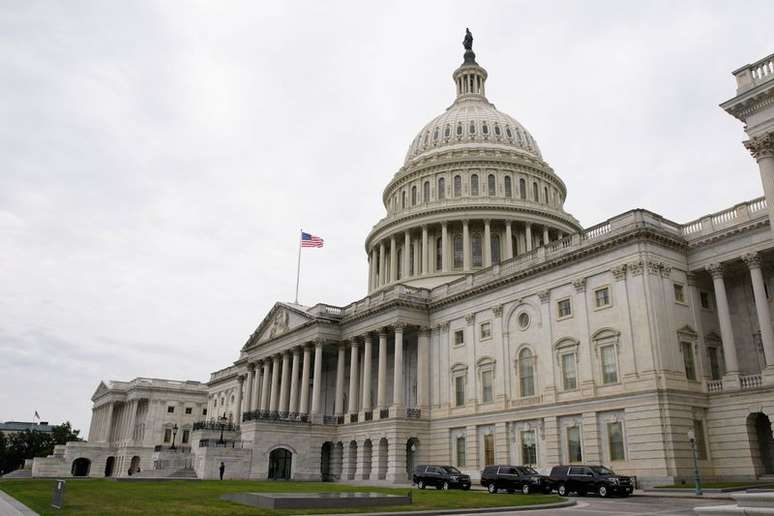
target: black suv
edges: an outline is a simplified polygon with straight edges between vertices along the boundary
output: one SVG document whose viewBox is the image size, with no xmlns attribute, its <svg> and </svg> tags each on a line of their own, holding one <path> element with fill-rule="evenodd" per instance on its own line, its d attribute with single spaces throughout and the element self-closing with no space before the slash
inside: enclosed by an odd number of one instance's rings
<svg viewBox="0 0 774 516">
<path fill-rule="evenodd" d="M 540 474 L 532 468 L 528 466 L 492 465 L 485 468 L 481 473 L 481 485 L 493 494 L 503 489 L 510 493 L 520 491 L 524 494 L 528 494 L 537 492 L 548 493 L 552 492 L 553 485 L 549 478 Z"/>
<path fill-rule="evenodd" d="M 419 489 L 423 489 L 428 486 L 434 486 L 438 489 L 447 490 L 451 488 L 459 488 L 465 490 L 471 489 L 471 480 L 469 475 L 461 473 L 459 470 L 452 466 L 430 465 L 421 465 L 415 467 L 413 475 L 413 482 Z"/>
<path fill-rule="evenodd" d="M 634 487 L 630 477 L 617 475 L 611 470 L 603 466 L 570 465 L 572 466 L 557 466 L 553 467 L 549 477 L 554 484 L 560 496 L 565 496 L 571 492 L 575 492 L 581 497 L 589 493 L 595 493 L 602 497 L 613 495 L 629 496 L 633 491 Z"/>
</svg>

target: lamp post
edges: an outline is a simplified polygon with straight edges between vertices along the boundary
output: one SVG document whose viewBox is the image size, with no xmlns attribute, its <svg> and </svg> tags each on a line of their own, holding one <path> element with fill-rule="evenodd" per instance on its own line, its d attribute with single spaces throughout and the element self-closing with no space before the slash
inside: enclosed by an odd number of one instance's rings
<svg viewBox="0 0 774 516">
<path fill-rule="evenodd" d="M 698 496 L 702 496 L 703 494 L 700 475 L 698 465 L 698 459 L 697 455 L 695 434 L 693 430 L 689 430 L 687 434 L 692 450 L 694 473 L 695 494 Z"/>
<path fill-rule="evenodd" d="M 220 437 L 218 443 L 222 445 L 224 444 L 223 435 L 225 424 L 227 420 L 225 413 L 220 419 L 219 417 L 220 425 Z"/>
<path fill-rule="evenodd" d="M 170 450 L 176 450 L 175 443 L 176 434 L 177 434 L 179 428 L 177 424 L 175 424 L 172 429 L 173 433 L 172 446 L 171 444 Z"/>
</svg>

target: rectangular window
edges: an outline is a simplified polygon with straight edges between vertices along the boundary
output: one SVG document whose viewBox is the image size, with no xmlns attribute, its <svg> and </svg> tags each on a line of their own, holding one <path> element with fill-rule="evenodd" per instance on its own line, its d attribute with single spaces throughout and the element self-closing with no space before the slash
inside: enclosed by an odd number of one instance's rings
<svg viewBox="0 0 774 516">
<path fill-rule="evenodd" d="M 610 305 L 610 293 L 608 287 L 604 287 L 596 290 L 595 293 L 595 303 L 597 308 L 605 307 Z"/>
<path fill-rule="evenodd" d="M 481 339 L 487 339 L 491 337 L 491 322 L 485 322 L 480 325 L 480 333 Z"/>
<path fill-rule="evenodd" d="M 457 437 L 456 442 L 457 466 L 464 467 L 466 464 L 466 444 L 465 437 L 459 436 L 461 437 Z"/>
<path fill-rule="evenodd" d="M 674 287 L 674 291 L 675 301 L 681 303 L 685 303 L 685 296 L 684 287 L 683 285 L 678 283 L 674 283 L 673 285 Z"/>
<path fill-rule="evenodd" d="M 537 458 L 536 443 L 535 430 L 521 431 L 521 456 L 522 464 L 527 465 L 532 465 L 537 464 Z"/>
<path fill-rule="evenodd" d="M 482 372 L 481 376 L 482 382 L 482 402 L 489 402 L 493 401 L 493 371 L 492 370 Z"/>
<path fill-rule="evenodd" d="M 456 376 L 455 379 L 455 405 L 459 407 L 465 404 L 465 376 Z"/>
<path fill-rule="evenodd" d="M 718 351 L 718 347 L 708 347 L 708 355 L 710 368 L 711 380 L 717 380 L 721 379 L 721 374 L 719 358 Z"/>
<path fill-rule="evenodd" d="M 684 364 L 685 372 L 687 379 L 692 380 L 696 380 L 696 373 L 693 350 L 693 345 L 688 342 L 681 342 L 680 344 L 682 352 Z"/>
<path fill-rule="evenodd" d="M 710 300 L 710 295 L 709 293 L 705 291 L 701 291 L 700 293 L 700 297 L 701 307 L 705 309 L 711 309 Z"/>
<path fill-rule="evenodd" d="M 609 451 L 610 461 L 621 461 L 625 460 L 625 452 L 623 436 L 622 422 L 609 422 L 607 425 Z"/>
<path fill-rule="evenodd" d="M 186 407 L 185 410 L 185 414 L 189 415 L 192 414 L 192 407 Z"/>
<path fill-rule="evenodd" d="M 613 345 L 609 345 L 601 348 L 600 351 L 602 366 L 602 378 L 603 384 L 618 383 L 617 370 L 617 362 L 615 346 Z"/>
<path fill-rule="evenodd" d="M 458 346 L 464 344 L 464 330 L 456 330 L 454 333 L 454 344 Z"/>
<path fill-rule="evenodd" d="M 175 407 L 173 406 L 168 406 L 167 408 L 167 412 L 170 413 L 174 413 Z"/>
<path fill-rule="evenodd" d="M 164 431 L 164 443 L 167 443 L 171 441 L 171 433 L 172 433 L 170 428 L 166 428 Z"/>
<path fill-rule="evenodd" d="M 561 357 L 563 384 L 564 390 L 573 390 L 577 388 L 577 382 L 575 362 L 575 353 L 564 353 Z"/>
<path fill-rule="evenodd" d="M 494 436 L 492 433 L 484 435 L 484 458 L 485 466 L 495 464 L 494 449 Z"/>
<path fill-rule="evenodd" d="M 203 408 L 202 411 L 202 415 L 206 416 L 207 414 L 207 408 Z"/>
<path fill-rule="evenodd" d="M 572 312 L 570 299 L 564 299 L 557 302 L 558 313 L 558 317 L 561 318 L 572 316 Z"/>
<path fill-rule="evenodd" d="M 695 437 L 695 443 L 697 454 L 698 459 L 703 460 L 707 460 L 707 453 L 705 436 L 704 431 L 703 421 L 696 418 L 693 422 L 693 426 Z"/>
<path fill-rule="evenodd" d="M 185 429 L 184 431 L 183 429 L 182 439 L 182 443 L 185 444 L 189 443 L 190 434 L 190 430 Z"/>
<path fill-rule="evenodd" d="M 580 427 L 575 426 L 567 428 L 567 441 L 569 462 L 573 463 L 582 462 L 582 452 L 580 434 Z"/>
</svg>

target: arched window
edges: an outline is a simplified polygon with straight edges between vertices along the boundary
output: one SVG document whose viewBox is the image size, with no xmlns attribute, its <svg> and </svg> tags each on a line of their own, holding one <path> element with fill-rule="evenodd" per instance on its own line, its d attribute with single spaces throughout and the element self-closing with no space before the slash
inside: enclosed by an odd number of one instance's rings
<svg viewBox="0 0 774 516">
<path fill-rule="evenodd" d="M 412 186 L 411 195 L 411 202 L 412 206 L 416 205 L 417 201 L 417 190 L 416 186 Z"/>
<path fill-rule="evenodd" d="M 512 181 L 510 176 L 505 176 L 504 179 L 504 183 L 505 197 L 510 198 L 512 197 Z"/>
<path fill-rule="evenodd" d="M 488 178 L 488 195 L 491 196 L 495 196 L 496 194 L 496 180 L 494 175 L 489 173 Z"/>
<path fill-rule="evenodd" d="M 479 188 L 478 175 L 474 173 L 471 177 L 471 195 L 478 196 L 479 194 Z"/>
<path fill-rule="evenodd" d="M 506 127 L 506 134 L 509 139 L 513 139 L 513 134 L 510 127 Z"/>
<path fill-rule="evenodd" d="M 499 263 L 501 259 L 500 252 L 501 247 L 500 246 L 500 239 L 499 235 L 493 235 L 491 238 L 491 255 L 493 264 Z"/>
<path fill-rule="evenodd" d="M 434 142 L 438 140 L 439 134 L 439 129 L 440 128 L 436 127 L 433 132 L 433 140 Z"/>
<path fill-rule="evenodd" d="M 442 247 L 442 239 L 440 236 L 436 238 L 436 251 L 435 256 L 436 254 L 435 267 L 436 271 L 441 271 L 442 269 L 443 250 Z"/>
<path fill-rule="evenodd" d="M 451 130 L 449 125 L 446 125 L 445 129 L 444 130 L 444 136 L 445 138 L 449 138 Z"/>
<path fill-rule="evenodd" d="M 539 200 L 539 192 L 538 185 L 537 183 L 533 183 L 533 200 L 536 202 L 540 201 Z"/>
<path fill-rule="evenodd" d="M 399 246 L 397 253 L 397 261 L 396 280 L 401 280 L 404 274 L 403 265 L 403 248 Z"/>
<path fill-rule="evenodd" d="M 482 134 L 486 136 L 487 135 L 489 134 L 489 129 L 487 124 L 485 120 L 482 124 Z"/>
<path fill-rule="evenodd" d="M 464 261 L 464 256 L 463 239 L 462 235 L 458 234 L 454 236 L 453 243 L 454 252 L 453 261 L 453 266 L 455 269 L 463 267 Z"/>
<path fill-rule="evenodd" d="M 520 177 L 519 182 L 519 193 L 520 197 L 522 200 L 526 200 L 526 183 L 524 179 Z"/>
<path fill-rule="evenodd" d="M 439 200 L 441 200 L 445 199 L 445 178 L 442 177 L 438 179 L 438 185 L 437 196 Z"/>
<path fill-rule="evenodd" d="M 547 205 L 549 202 L 549 197 L 548 188 L 546 187 L 544 187 L 544 201 Z"/>
<path fill-rule="evenodd" d="M 501 136 L 501 129 L 499 125 L 497 124 L 495 124 L 494 129 L 495 134 L 497 137 Z"/>
<path fill-rule="evenodd" d="M 476 131 L 476 127 L 474 122 L 472 121 L 471 120 L 469 127 L 469 134 L 474 135 L 475 135 Z"/>
<path fill-rule="evenodd" d="M 425 181 L 423 185 L 423 202 L 427 204 L 430 200 L 430 185 L 429 181 Z"/>
<path fill-rule="evenodd" d="M 402 209 L 405 209 L 406 207 L 406 192 L 405 189 L 402 193 L 402 199 L 401 206 L 402 204 Z"/>
<path fill-rule="evenodd" d="M 460 197 L 461 195 L 462 185 L 461 176 L 457 174 L 454 178 L 454 185 L 453 183 L 454 191 L 454 197 Z"/>
<path fill-rule="evenodd" d="M 463 132 L 463 127 L 461 122 L 458 122 L 456 129 L 456 133 L 458 137 L 462 136 Z"/>
<path fill-rule="evenodd" d="M 535 393 L 534 370 L 535 363 L 533 354 L 528 348 L 524 348 L 519 354 L 519 367 L 520 393 L 521 397 L 534 396 Z"/>
<path fill-rule="evenodd" d="M 471 239 L 472 245 L 472 265 L 475 267 L 481 267 L 483 262 L 482 257 L 482 239 L 480 234 L 475 233 Z"/>
</svg>

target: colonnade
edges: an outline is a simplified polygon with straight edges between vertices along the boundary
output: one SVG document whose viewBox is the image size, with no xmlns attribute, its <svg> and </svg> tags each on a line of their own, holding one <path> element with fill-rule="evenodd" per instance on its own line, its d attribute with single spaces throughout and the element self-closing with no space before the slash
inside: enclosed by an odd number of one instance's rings
<svg viewBox="0 0 774 516">
<path fill-rule="evenodd" d="M 391 327 L 394 334 L 392 400 L 388 403 L 388 328 L 336 343 L 337 351 L 334 416 L 350 415 L 350 422 L 358 421 L 361 411 L 364 419 L 405 416 L 404 346 L 405 324 L 396 324 Z M 239 408 L 238 422 L 242 421 L 242 413 L 247 412 L 292 419 L 323 417 L 322 397 L 323 381 L 323 348 L 326 342 L 319 340 L 309 343 L 291 348 L 247 364 L 247 374 L 239 375 L 235 406 Z M 418 388 L 417 399 L 419 407 L 428 407 L 429 401 L 429 329 L 420 328 L 418 332 L 418 354 L 417 367 Z M 376 401 L 372 403 L 372 362 L 378 354 Z M 349 385 L 345 387 L 347 354 L 350 358 Z M 348 389 L 347 406 L 345 407 L 344 388 Z M 312 386 L 310 403 L 309 389 L 310 381 Z"/>
<path fill-rule="evenodd" d="M 393 282 L 408 278 L 438 273 L 467 272 L 490 266 L 500 261 L 510 259 L 517 255 L 530 252 L 537 247 L 565 237 L 565 233 L 549 226 L 509 220 L 494 220 L 490 219 L 474 220 L 463 219 L 458 221 L 445 221 L 439 224 L 427 224 L 390 235 L 374 243 L 369 254 L 369 290 L 374 290 Z"/>
</svg>

